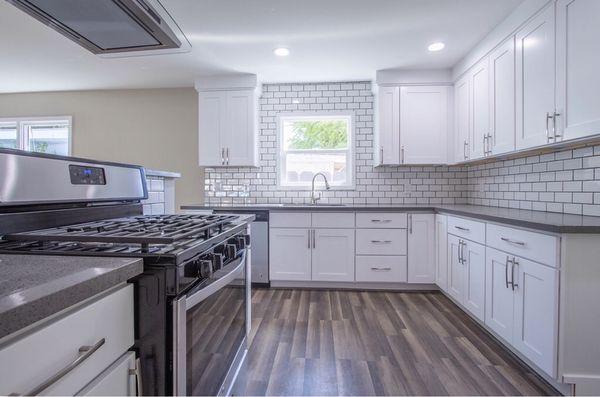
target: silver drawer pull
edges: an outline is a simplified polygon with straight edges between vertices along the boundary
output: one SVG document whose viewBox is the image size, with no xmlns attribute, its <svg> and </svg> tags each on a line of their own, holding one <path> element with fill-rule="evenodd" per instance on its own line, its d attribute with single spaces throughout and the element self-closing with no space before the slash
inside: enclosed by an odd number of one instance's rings
<svg viewBox="0 0 600 397">
<path fill-rule="evenodd" d="M 371 267 L 371 270 L 374 271 L 390 271 L 392 270 L 391 267 L 381 267 L 383 268 L 377 267 Z"/>
<path fill-rule="evenodd" d="M 456 229 L 464 231 L 469 231 L 470 229 L 459 226 L 454 226 Z"/>
<path fill-rule="evenodd" d="M 393 242 L 390 240 L 371 240 L 371 243 L 376 244 L 389 244 Z"/>
<path fill-rule="evenodd" d="M 376 223 L 389 223 L 392 221 L 389 219 L 371 219 L 371 222 Z"/>
<path fill-rule="evenodd" d="M 96 352 L 99 348 L 105 344 L 105 338 L 101 338 L 98 342 L 91 346 L 82 346 L 78 349 L 79 355 L 76 359 L 52 376 L 30 391 L 24 394 L 13 393 L 13 395 L 19 395 L 34 396 L 38 395 L 61 379 L 70 372 L 81 364 Z"/>
<path fill-rule="evenodd" d="M 525 242 L 514 240 L 505 237 L 501 237 L 501 241 L 502 240 L 506 242 L 522 246 L 525 246 L 526 244 Z"/>
</svg>

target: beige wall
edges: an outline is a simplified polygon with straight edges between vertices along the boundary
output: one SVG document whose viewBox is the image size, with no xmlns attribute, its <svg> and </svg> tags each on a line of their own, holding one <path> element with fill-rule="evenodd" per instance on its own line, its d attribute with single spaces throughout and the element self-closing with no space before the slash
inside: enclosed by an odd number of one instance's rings
<svg viewBox="0 0 600 397">
<path fill-rule="evenodd" d="M 90 158 L 138 164 L 152 169 L 179 172 L 183 175 L 176 182 L 176 209 L 182 204 L 199 203 L 203 201 L 204 176 L 197 164 L 198 148 L 197 119 L 197 92 L 192 88 L 169 88 L 164 89 L 87 91 L 10 94 L 0 94 L 0 117 L 42 116 L 69 115 L 73 117 L 73 155 Z"/>
</svg>

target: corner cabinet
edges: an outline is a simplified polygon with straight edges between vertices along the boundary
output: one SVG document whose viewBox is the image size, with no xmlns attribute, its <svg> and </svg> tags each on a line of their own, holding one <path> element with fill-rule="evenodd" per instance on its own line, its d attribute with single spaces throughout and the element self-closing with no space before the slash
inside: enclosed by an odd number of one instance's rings
<svg viewBox="0 0 600 397">
<path fill-rule="evenodd" d="M 448 152 L 449 118 L 450 114 L 449 109 L 451 86 L 383 86 L 378 88 L 377 99 L 377 122 L 374 150 L 375 166 L 388 165 L 417 164 L 448 164 Z"/>
<path fill-rule="evenodd" d="M 235 88 L 219 88 L 197 84 L 198 95 L 199 165 L 204 167 L 245 166 L 257 166 L 257 147 L 258 137 L 257 118 L 257 107 L 259 92 L 254 83 L 250 82 L 245 84 L 251 87 Z"/>
</svg>

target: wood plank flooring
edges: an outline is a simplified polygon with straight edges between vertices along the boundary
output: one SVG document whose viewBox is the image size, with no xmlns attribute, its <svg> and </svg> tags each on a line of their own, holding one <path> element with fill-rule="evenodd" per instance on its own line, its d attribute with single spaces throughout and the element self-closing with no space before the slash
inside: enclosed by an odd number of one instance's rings
<svg viewBox="0 0 600 397">
<path fill-rule="evenodd" d="M 314 290 L 258 289 L 253 292 L 251 344 L 246 362 L 233 389 L 234 395 L 550 395 L 558 393 L 535 375 L 513 355 L 504 348 L 440 292 L 371 292 L 328 290 Z"/>
</svg>

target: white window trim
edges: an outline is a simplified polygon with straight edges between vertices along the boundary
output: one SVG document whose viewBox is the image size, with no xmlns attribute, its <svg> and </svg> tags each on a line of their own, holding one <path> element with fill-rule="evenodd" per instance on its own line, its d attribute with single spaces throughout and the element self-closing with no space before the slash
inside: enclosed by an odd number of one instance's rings
<svg viewBox="0 0 600 397">
<path fill-rule="evenodd" d="M 277 189 L 287 191 L 311 191 L 311 184 L 305 185 L 293 185 L 283 184 L 283 166 L 285 158 L 283 152 L 283 135 L 282 120 L 289 118 L 298 119 L 333 119 L 346 118 L 350 123 L 349 140 L 348 145 L 346 150 L 347 154 L 347 168 L 349 172 L 350 185 L 335 185 L 330 182 L 331 187 L 330 191 L 342 191 L 355 190 L 356 186 L 355 175 L 355 117 L 354 112 L 348 111 L 323 111 L 321 112 L 288 112 L 279 113 L 276 120 L 277 136 L 276 148 L 277 152 L 276 159 L 276 173 Z M 323 152 L 341 152 L 342 150 L 323 150 Z M 319 187 L 323 183 L 321 177 L 317 181 Z M 301 152 L 304 150 L 294 150 L 294 152 Z M 313 152 L 307 149 L 306 152 Z"/>
<path fill-rule="evenodd" d="M 67 155 L 72 155 L 72 116 L 44 116 L 42 117 L 20 117 L 0 118 L 0 123 L 16 123 L 17 127 L 17 139 L 19 150 L 28 150 L 27 146 L 28 142 L 25 131 L 26 125 L 33 123 L 41 123 L 61 121 L 68 121 L 68 151 Z"/>
</svg>

